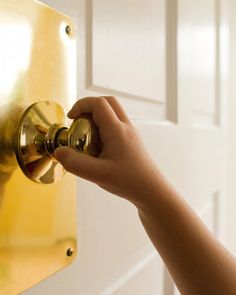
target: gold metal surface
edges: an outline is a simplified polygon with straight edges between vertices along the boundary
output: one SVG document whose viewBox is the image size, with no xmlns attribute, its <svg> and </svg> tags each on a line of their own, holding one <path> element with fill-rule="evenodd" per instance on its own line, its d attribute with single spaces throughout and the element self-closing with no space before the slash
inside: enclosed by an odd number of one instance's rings
<svg viewBox="0 0 236 295">
<path fill-rule="evenodd" d="M 20 119 L 15 138 L 15 151 L 18 162 L 24 174 L 30 179 L 36 182 L 47 184 L 53 183 L 60 179 L 64 174 L 64 169 L 61 164 L 56 161 L 47 147 L 52 145 L 53 136 L 56 136 L 56 131 L 66 125 L 66 117 L 63 109 L 59 104 L 48 101 L 42 101 L 34 104 L 27 108 Z"/>
<path fill-rule="evenodd" d="M 26 108 L 36 102 L 48 100 L 55 101 L 67 111 L 74 102 L 76 95 L 76 55 L 74 27 L 71 19 L 59 13 L 36 1 L 30 0 L 0 0 L 0 140 L 0 294 L 13 295 L 21 292 L 69 264 L 76 255 L 77 242 L 76 235 L 76 202 L 75 179 L 72 175 L 66 174 L 58 182 L 47 185 L 33 182 L 27 178 L 21 170 L 16 159 L 14 149 L 18 123 Z"/>
<path fill-rule="evenodd" d="M 95 156 L 99 155 L 100 149 L 100 144 L 98 131 L 92 119 L 91 115 L 85 113 L 75 120 L 74 120 L 70 128 L 67 127 L 66 118 L 63 108 L 58 103 L 50 101 L 40 101 L 30 106 L 22 115 L 16 130 L 16 136 L 14 136 L 14 144 L 16 156 L 19 164 L 24 174 L 30 179 L 39 183 L 49 184 L 58 181 L 65 173 L 63 166 L 54 158 L 54 153 L 57 147 L 64 146 L 69 146 L 80 152 L 86 153 Z"/>
</svg>

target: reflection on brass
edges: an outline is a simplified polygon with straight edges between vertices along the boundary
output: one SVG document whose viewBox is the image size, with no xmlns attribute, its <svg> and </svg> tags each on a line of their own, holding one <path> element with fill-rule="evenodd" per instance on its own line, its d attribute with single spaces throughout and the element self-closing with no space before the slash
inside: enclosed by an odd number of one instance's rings
<svg viewBox="0 0 236 295">
<path fill-rule="evenodd" d="M 23 114 L 20 120 L 15 139 L 16 156 L 19 164 L 22 170 L 28 178 L 34 181 L 47 184 L 55 182 L 61 178 L 64 174 L 64 168 L 54 157 L 54 152 L 58 146 L 68 146 L 73 148 L 80 152 L 86 153 L 96 157 L 99 153 L 100 143 L 97 129 L 90 115 L 86 114 L 81 116 L 73 122 L 69 129 L 66 125 L 66 117 L 63 108 L 55 102 L 49 101 L 41 101 L 30 106 Z"/>
<path fill-rule="evenodd" d="M 76 96 L 76 54 L 75 29 L 71 19 L 49 8 L 45 5 L 33 0 L 0 0 L 0 122 L 0 294 L 16 295 L 66 266 L 76 257 L 77 242 L 76 201 L 75 178 L 67 173 L 55 183 L 44 185 L 31 180 L 23 173 L 16 158 L 17 142 L 19 131 L 19 124 L 29 106 L 41 101 L 55 101 L 67 112 L 74 103 Z M 32 126 L 32 135 L 37 134 L 32 146 L 27 146 L 26 151 L 30 148 L 37 153 L 33 155 L 34 161 L 38 161 L 37 157 L 44 148 L 41 143 L 46 131 L 44 127 L 53 122 L 66 126 L 64 119 L 52 121 L 52 115 L 50 110 L 47 114 L 38 114 L 45 124 Z M 49 166 L 55 165 L 52 158 L 46 157 L 41 161 L 43 169 L 47 170 Z M 68 256 L 67 249 L 73 249 L 73 256 Z M 27 163 L 28 155 L 23 152 L 22 156 Z M 62 116 L 62 111 L 58 109 L 57 116 Z M 20 142 L 24 145 L 24 139 L 23 135 Z M 71 28 L 70 33 L 67 33 L 67 27 Z M 40 181 L 45 178 L 38 175 Z M 27 141 L 32 136 L 27 134 Z M 36 170 L 32 170 L 36 174 Z"/>
<path fill-rule="evenodd" d="M 14 148 L 14 141 L 16 137 L 16 132 L 21 113 L 22 113 L 22 109 L 20 106 L 14 105 L 5 105 L 7 106 L 1 108 L 0 111 L 0 174 L 9 174 L 13 172 L 17 167 L 17 162 L 15 157 Z"/>
</svg>

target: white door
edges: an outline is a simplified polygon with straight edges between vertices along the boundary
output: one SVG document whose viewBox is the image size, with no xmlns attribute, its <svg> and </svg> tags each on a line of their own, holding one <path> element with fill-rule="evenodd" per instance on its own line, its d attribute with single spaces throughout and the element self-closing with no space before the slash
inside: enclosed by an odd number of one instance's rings
<svg viewBox="0 0 236 295">
<path fill-rule="evenodd" d="M 45 0 L 44 2 L 73 17 L 77 25 L 78 47 L 78 97 L 90 96 L 113 95 L 119 98 L 142 135 L 145 142 L 157 163 L 173 185 L 178 189 L 199 214 L 214 233 L 220 235 L 221 213 L 224 198 L 225 144 L 225 128 L 224 124 L 226 95 L 227 59 L 225 48 L 227 44 L 227 20 L 224 14 L 226 1 L 214 0 L 121 0 L 117 1 L 107 0 Z M 78 178 L 78 256 L 75 262 L 68 268 L 24 293 L 30 295 L 44 294 L 71 295 L 79 294 L 84 295 L 171 295 L 178 294 L 160 258 L 148 239 L 138 218 L 137 211 L 127 202 L 109 194 L 92 184 Z"/>
</svg>

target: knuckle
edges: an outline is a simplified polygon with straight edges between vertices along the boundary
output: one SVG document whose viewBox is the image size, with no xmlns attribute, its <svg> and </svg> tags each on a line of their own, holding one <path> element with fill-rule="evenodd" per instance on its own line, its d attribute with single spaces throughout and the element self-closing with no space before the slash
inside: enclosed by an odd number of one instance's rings
<svg viewBox="0 0 236 295">
<path fill-rule="evenodd" d="M 103 96 L 103 98 L 104 98 L 109 102 L 117 102 L 117 98 L 114 96 Z"/>
<path fill-rule="evenodd" d="M 107 101 L 105 97 L 99 97 L 96 99 L 96 103 L 99 105 L 103 105 L 102 106 L 108 103 L 107 102 Z"/>
<path fill-rule="evenodd" d="M 108 102 L 112 104 L 117 104 L 118 102 L 117 98 L 113 96 L 110 96 L 106 97 Z"/>
<path fill-rule="evenodd" d="M 116 97 L 112 96 L 108 96 L 108 99 L 112 101 L 117 101 Z"/>
<path fill-rule="evenodd" d="M 101 112 L 100 113 L 105 111 L 105 109 L 106 111 L 109 105 L 110 105 L 106 98 L 104 97 L 100 97 L 97 99 L 96 106 L 97 111 Z"/>
</svg>

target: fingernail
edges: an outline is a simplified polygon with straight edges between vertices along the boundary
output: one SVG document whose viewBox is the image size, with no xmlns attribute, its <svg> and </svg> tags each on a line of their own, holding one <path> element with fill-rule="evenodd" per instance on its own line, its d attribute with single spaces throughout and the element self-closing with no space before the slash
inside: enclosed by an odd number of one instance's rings
<svg viewBox="0 0 236 295">
<path fill-rule="evenodd" d="M 67 115 L 71 115 L 69 114 L 71 113 L 73 108 L 71 109 L 70 110 Z"/>
<path fill-rule="evenodd" d="M 64 157 L 65 155 L 65 147 L 60 147 L 56 148 L 56 149 L 54 153 L 54 156 L 58 161 Z"/>
<path fill-rule="evenodd" d="M 67 114 L 67 115 L 69 118 L 73 118 L 73 112 L 74 114 L 73 109 L 73 107 Z"/>
</svg>

